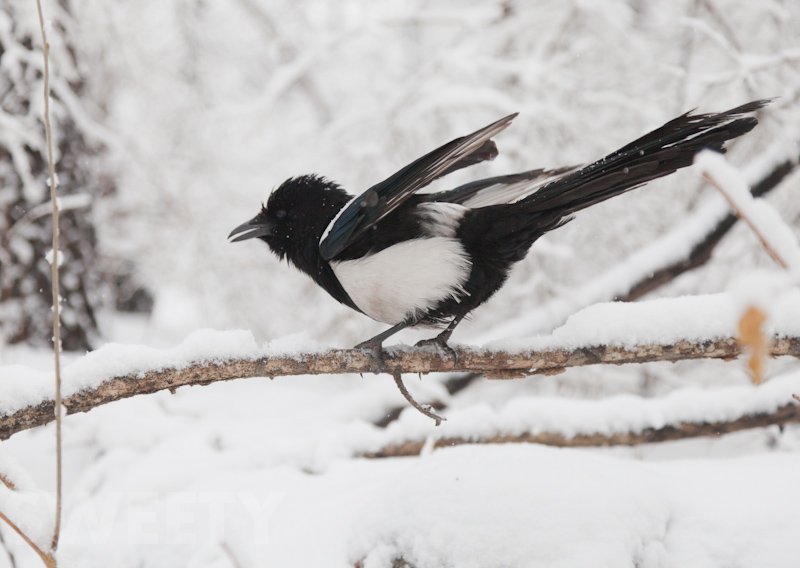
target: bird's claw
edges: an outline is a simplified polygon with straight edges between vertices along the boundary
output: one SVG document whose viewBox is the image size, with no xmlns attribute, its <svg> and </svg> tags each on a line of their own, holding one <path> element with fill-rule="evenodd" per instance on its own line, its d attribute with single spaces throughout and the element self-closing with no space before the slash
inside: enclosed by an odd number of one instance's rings
<svg viewBox="0 0 800 568">
<path fill-rule="evenodd" d="M 434 338 L 422 340 L 416 343 L 414 347 L 427 347 L 431 346 L 436 347 L 439 351 L 449 353 L 453 360 L 454 366 L 458 360 L 457 352 L 453 348 L 449 346 L 446 339 L 440 335 Z"/>
<path fill-rule="evenodd" d="M 370 371 L 376 374 L 382 373 L 385 367 L 385 362 L 383 356 L 383 351 L 381 342 L 377 342 L 370 340 L 358 344 L 353 348 L 369 353 L 371 360 Z"/>
</svg>

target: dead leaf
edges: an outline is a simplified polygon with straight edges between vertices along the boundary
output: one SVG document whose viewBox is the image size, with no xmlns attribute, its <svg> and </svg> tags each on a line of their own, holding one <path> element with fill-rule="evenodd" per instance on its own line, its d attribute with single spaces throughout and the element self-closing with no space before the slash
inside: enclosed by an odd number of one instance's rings
<svg viewBox="0 0 800 568">
<path fill-rule="evenodd" d="M 754 384 L 761 384 L 765 373 L 769 343 L 763 332 L 762 327 L 767 318 L 766 314 L 759 308 L 752 306 L 744 313 L 739 322 L 739 342 L 746 350 L 748 354 L 747 365 L 750 371 L 751 378 Z"/>
</svg>

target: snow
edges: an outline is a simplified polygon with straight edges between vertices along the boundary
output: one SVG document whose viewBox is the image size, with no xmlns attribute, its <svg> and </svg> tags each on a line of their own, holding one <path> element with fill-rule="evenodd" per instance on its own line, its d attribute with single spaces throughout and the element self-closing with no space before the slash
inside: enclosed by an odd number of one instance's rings
<svg viewBox="0 0 800 568">
<path fill-rule="evenodd" d="M 738 320 L 743 310 L 736 304 L 751 305 L 741 301 L 756 288 L 759 297 L 770 291 L 766 332 L 772 336 L 787 337 L 800 336 L 800 289 L 777 285 L 781 280 L 768 273 L 745 278 L 736 296 L 728 293 L 660 299 L 635 303 L 603 303 L 594 305 L 571 316 L 565 324 L 547 336 L 493 341 L 477 349 L 511 352 L 554 349 L 569 350 L 600 345 L 622 346 L 630 349 L 649 344 L 671 345 L 679 341 L 701 342 L 736 337 Z M 223 331 L 202 329 L 190 333 L 183 342 L 172 348 L 154 348 L 141 345 L 109 343 L 75 360 L 64 368 L 62 374 L 62 397 L 68 397 L 86 389 L 97 388 L 103 381 L 126 375 L 142 376 L 145 372 L 163 369 L 182 369 L 194 364 L 264 357 L 302 357 L 306 354 L 324 352 L 327 348 L 304 333 L 273 340 L 260 349 L 251 332 L 242 330 Z M 53 397 L 52 374 L 19 365 L 0 366 L 0 414 L 9 414 Z"/>
<path fill-rule="evenodd" d="M 575 349 L 583 346 L 614 345 L 630 348 L 640 345 L 654 344 L 669 345 L 681 340 L 698 342 L 736 337 L 739 317 L 744 310 L 742 304 L 751 305 L 747 299 L 754 293 L 761 298 L 768 298 L 770 318 L 769 333 L 781 336 L 794 336 L 800 333 L 800 290 L 780 284 L 784 279 L 774 273 L 763 273 L 744 277 L 731 283 L 734 292 L 658 299 L 633 303 L 610 302 L 596 304 L 571 315 L 564 325 L 556 329 L 550 335 L 531 338 L 498 340 L 486 344 L 487 348 L 514 351 L 530 349 Z"/>
<path fill-rule="evenodd" d="M 89 354 L 63 353 L 65 394 L 94 386 L 109 376 L 241 357 L 290 356 L 357 344 L 385 328 L 333 301 L 306 277 L 281 265 L 258 241 L 232 247 L 224 237 L 285 178 L 311 171 L 326 175 L 356 194 L 433 148 L 514 111 L 522 113 L 500 139 L 498 159 L 433 182 L 431 192 L 483 177 L 590 162 L 691 108 L 719 111 L 758 97 L 778 97 L 751 133 L 731 145 L 727 157 L 752 185 L 788 157 L 797 159 L 800 2 L 717 0 L 712 11 L 693 2 L 536 2 L 476 3 L 402 1 L 323 3 L 307 0 L 224 2 L 82 0 L 69 3 L 71 16 L 49 2 L 55 101 L 91 143 L 109 150 L 86 158 L 101 162 L 111 190 L 90 203 L 104 260 L 130 269 L 156 298 L 150 317 L 102 312 L 103 346 Z M 398 555 L 416 566 L 593 566 L 781 568 L 798 564 L 800 425 L 758 428 L 727 435 L 632 447 L 559 449 L 523 444 L 433 447 L 437 439 L 547 432 L 562 434 L 636 432 L 678 422 L 727 420 L 788 405 L 800 391 L 797 360 L 786 356 L 769 362 L 766 382 L 753 387 L 740 360 L 573 368 L 560 375 L 503 381 L 477 380 L 451 395 L 447 376 L 403 377 L 419 402 L 442 401 L 447 419 L 439 428 L 408 406 L 388 375 L 252 378 L 135 397 L 64 418 L 64 516 L 58 566 L 240 568 L 275 566 L 389 567 Z M 797 279 L 772 261 L 744 223 L 737 223 L 705 263 L 634 304 L 608 303 L 664 264 L 679 259 L 730 211 L 726 202 L 693 171 L 684 171 L 580 213 L 573 222 L 539 240 L 500 292 L 455 331 L 454 342 L 519 350 L 731 337 L 742 310 L 755 303 L 768 314 L 768 333 L 798 335 Z M 0 441 L 0 469 L 21 491 L 0 490 L 0 507 L 45 545 L 51 529 L 55 442 L 53 424 Z M 0 344 L 0 412 L 6 413 L 52 396 L 52 352 Z M 43 148 L 37 122 L 43 99 L 35 95 L 27 122 L 0 111 L 0 137 L 21 174 L 26 196 L 45 204 L 46 183 L 29 173 L 26 147 Z M 799 233 L 796 173 L 765 197 L 783 219 L 754 206 L 780 251 Z M 42 566 L 26 544 L 1 522 L 0 566 Z M 426 442 L 419 457 L 371 460 L 354 456 L 403 441 Z M 38 32 L 34 4 L 20 1 L 3 21 Z M 12 40 L 4 43 L 3 62 L 31 55 Z M 19 238 L 10 245 L 21 258 L 35 254 Z M 412 329 L 397 339 L 410 344 L 427 335 Z M 384 429 L 374 423 L 403 409 Z M 75 50 L 64 50 L 65 32 Z"/>
<path fill-rule="evenodd" d="M 712 389 L 685 388 L 660 398 L 649 399 L 626 394 L 608 397 L 598 401 L 564 399 L 559 397 L 522 397 L 508 401 L 498 409 L 486 404 L 476 404 L 460 409 L 450 411 L 446 414 L 447 420 L 437 427 L 411 412 L 406 412 L 386 429 L 359 433 L 359 437 L 353 439 L 353 448 L 356 453 L 376 452 L 384 447 L 408 440 L 417 441 L 457 438 L 472 440 L 485 439 L 497 436 L 518 436 L 526 432 L 559 434 L 568 439 L 578 435 L 600 434 L 605 435 L 622 432 L 640 433 L 648 428 L 659 429 L 667 425 L 683 423 L 722 422 L 736 419 L 747 414 L 769 413 L 792 401 L 792 394 L 800 392 L 800 373 L 792 373 L 770 381 L 760 388 L 751 385 Z"/>
<path fill-rule="evenodd" d="M 244 331 L 234 331 L 220 332 L 212 330 L 197 330 L 191 334 L 179 345 L 170 349 L 157 349 L 144 346 L 109 343 L 83 356 L 64 368 L 62 372 L 62 397 L 68 397 L 83 390 L 92 388 L 113 377 L 169 368 L 180 369 L 192 363 L 203 363 L 258 356 L 258 348 L 250 332 Z M 18 365 L 0 367 L 0 413 L 10 414 L 24 407 L 53 398 L 54 388 L 52 374 Z"/>
<path fill-rule="evenodd" d="M 53 520 L 54 500 L 51 495 L 38 490 L 35 483 L 16 460 L 8 454 L 0 453 L 0 472 L 3 478 L 0 488 L 0 512 L 18 527 L 35 543 L 43 550 L 48 550 L 52 538 L 54 522 Z"/>
<path fill-rule="evenodd" d="M 699 566 L 729 561 L 736 550 L 744 566 L 778 565 L 793 555 L 791 535 L 800 530 L 796 514 L 800 434 L 798 426 L 665 445 L 613 451 L 557 450 L 532 445 L 474 446 L 426 451 L 421 457 L 378 460 L 354 459 L 353 455 L 403 440 L 434 440 L 439 436 L 475 437 L 524 431 L 564 433 L 631 431 L 683 421 L 732 419 L 744 413 L 773 411 L 800 390 L 800 372 L 782 373 L 759 387 L 733 380 L 741 370 L 737 363 L 714 363 L 723 381 L 717 388 L 683 388 L 653 399 L 625 394 L 592 401 L 553 396 L 519 395 L 498 406 L 450 396 L 446 422 L 439 428 L 408 407 L 388 428 L 380 429 L 370 423 L 382 409 L 405 404 L 389 377 L 300 377 L 235 381 L 128 399 L 67 418 L 64 423 L 66 495 L 63 538 L 58 555 L 64 566 L 190 565 L 211 566 L 300 565 L 348 566 L 365 557 L 370 566 L 391 566 L 390 559 L 400 554 L 416 566 L 499 566 L 582 565 L 589 557 L 599 567 L 639 561 L 642 566 L 667 566 L 694 558 Z M 285 353 L 310 345 L 304 336 L 260 350 L 246 333 L 202 331 L 174 349 L 145 350 L 138 346 L 111 345 L 91 366 L 79 359 L 68 367 L 102 370 L 116 357 L 135 360 L 137 352 L 149 364 L 185 364 L 196 346 L 219 346 L 213 357 L 248 356 L 276 348 Z M 49 487 L 53 433 L 52 426 L 15 435 L 0 446 L 0 456 L 12 455 L 35 479 L 26 486 Z M 408 387 L 443 397 L 437 382 L 429 377 Z M 18 560 L 24 549 L 7 531 L 3 534 Z M 39 492 L 25 511 L 49 510 Z"/>
<path fill-rule="evenodd" d="M 58 268 L 59 267 L 63 266 L 64 256 L 63 252 L 59 250 L 56 256 Z M 46 252 L 45 258 L 48 263 L 52 265 L 54 256 L 52 248 Z"/>
<path fill-rule="evenodd" d="M 358 539 L 351 560 L 366 556 L 365 568 L 391 567 L 391 560 L 400 557 L 420 568 L 448 565 L 470 568 L 511 566 L 530 567 L 614 567 L 632 565 L 650 568 L 665 566 L 780 566 L 794 558 L 798 521 L 795 508 L 800 501 L 800 462 L 792 456 L 758 456 L 713 463 L 678 461 L 667 464 L 638 463 L 565 450 L 510 444 L 485 448 L 480 454 L 468 448 L 445 449 L 418 461 L 385 482 L 357 515 L 356 532 Z"/>
<path fill-rule="evenodd" d="M 777 260 L 789 270 L 800 276 L 800 249 L 797 238 L 775 209 L 762 199 L 757 199 L 752 196 L 744 178 L 721 154 L 707 150 L 696 155 L 695 162 L 704 175 L 709 176 L 718 188 L 731 203 L 737 214 L 743 217 L 769 249 L 777 256 Z"/>
</svg>

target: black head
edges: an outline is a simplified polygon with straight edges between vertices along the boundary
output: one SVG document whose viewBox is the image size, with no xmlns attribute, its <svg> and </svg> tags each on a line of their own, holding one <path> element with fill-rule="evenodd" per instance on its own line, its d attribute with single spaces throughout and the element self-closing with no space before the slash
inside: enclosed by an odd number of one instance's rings
<svg viewBox="0 0 800 568">
<path fill-rule="evenodd" d="M 287 180 L 272 192 L 267 202 L 253 219 L 237 227 L 230 233 L 229 238 L 239 235 L 231 242 L 236 242 L 257 237 L 267 243 L 272 251 L 282 259 L 287 256 L 297 264 L 300 255 L 306 256 L 311 247 L 316 248 L 325 229 L 338 212 L 349 200 L 350 196 L 336 184 L 317 175 L 306 175 Z"/>
</svg>

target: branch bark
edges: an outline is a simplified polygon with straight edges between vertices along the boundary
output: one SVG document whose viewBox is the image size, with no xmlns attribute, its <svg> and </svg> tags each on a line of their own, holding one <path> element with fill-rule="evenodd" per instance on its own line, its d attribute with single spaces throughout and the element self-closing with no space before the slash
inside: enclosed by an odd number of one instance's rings
<svg viewBox="0 0 800 568">
<path fill-rule="evenodd" d="M 680 341 L 669 345 L 649 344 L 629 348 L 609 345 L 579 347 L 573 350 L 507 351 L 491 351 L 466 347 L 456 347 L 457 360 L 435 350 L 409 348 L 390 348 L 385 354 L 386 374 L 472 371 L 484 374 L 493 379 L 521 378 L 538 374 L 558 374 L 570 367 L 600 364 L 621 364 L 698 359 L 735 359 L 742 351 L 734 338 L 715 340 L 700 342 Z M 215 382 L 243 378 L 327 374 L 369 373 L 373 362 L 367 353 L 354 349 L 344 350 L 332 349 L 327 351 L 280 356 L 193 363 L 181 368 L 170 368 L 141 371 L 109 378 L 94 388 L 85 390 L 64 398 L 62 402 L 69 414 L 88 411 L 95 407 L 128 397 L 191 385 L 207 385 Z M 53 400 L 45 400 L 40 403 L 0 417 L 0 439 L 6 439 L 19 431 L 46 424 L 54 419 Z M 773 338 L 770 354 L 774 356 L 800 357 L 800 337 Z"/>
</svg>

